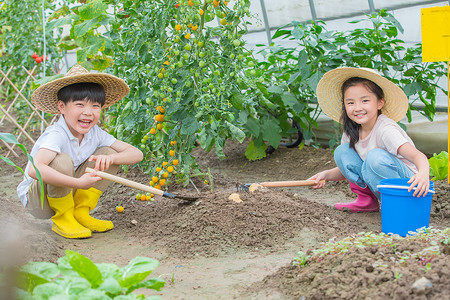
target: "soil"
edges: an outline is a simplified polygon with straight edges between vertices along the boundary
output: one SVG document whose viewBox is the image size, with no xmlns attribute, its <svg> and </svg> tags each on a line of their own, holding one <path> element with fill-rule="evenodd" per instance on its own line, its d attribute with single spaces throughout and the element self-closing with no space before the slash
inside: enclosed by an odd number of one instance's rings
<svg viewBox="0 0 450 300">
<path fill-rule="evenodd" d="M 294 266 L 293 261 L 299 251 L 310 254 L 331 239 L 340 241 L 347 237 L 355 237 L 360 232 L 381 233 L 381 212 L 351 214 L 336 210 L 333 205 L 338 202 L 352 201 L 354 197 L 346 182 L 328 182 L 324 188 L 315 191 L 306 187 L 261 189 L 253 193 L 237 190 L 236 185 L 255 182 L 306 179 L 318 172 L 335 166 L 330 149 L 308 147 L 292 149 L 281 147 L 264 159 L 252 162 L 247 161 L 244 155 L 246 145 L 228 141 L 225 148 L 226 160 L 219 161 L 213 151 L 207 153 L 200 149 L 193 151 L 201 168 L 212 173 L 212 178 L 195 178 L 186 186 L 171 184 L 168 191 L 177 195 L 199 197 L 193 202 L 156 196 L 154 202 L 135 200 L 136 190 L 114 183 L 102 196 L 99 204 L 93 215 L 98 218 L 113 220 L 115 227 L 111 232 L 94 234 L 91 239 L 73 240 L 63 238 L 51 232 L 51 221 L 36 219 L 29 215 L 17 199 L 15 188 L 23 177 L 17 170 L 1 162 L 0 199 L 3 208 L 0 212 L 0 266 L 20 265 L 32 260 L 56 262 L 66 249 L 77 251 L 98 263 L 106 262 L 124 266 L 135 256 L 147 256 L 159 260 L 160 265 L 152 275 L 166 280 L 166 286 L 160 291 L 140 291 L 147 295 L 159 295 L 164 299 L 444 299 L 450 299 L 450 248 L 445 243 L 399 238 L 387 246 L 375 244 L 369 247 L 352 247 L 345 253 L 328 255 L 321 259 L 312 260 L 305 266 Z M 437 229 L 448 229 L 450 222 L 450 188 L 447 182 L 436 182 L 429 225 Z M 440 252 L 427 260 L 428 266 L 416 257 L 401 264 L 392 263 L 398 253 L 414 253 L 432 246 L 438 246 Z M 134 168 L 126 174 L 120 171 L 119 176 L 148 185 L 149 176 Z M 421 277 L 427 278 L 433 285 L 419 292 L 411 287 Z M 228 199 L 231 193 L 237 193 L 242 201 L 238 203 Z M 25 165 L 24 155 L 18 158 L 11 157 L 20 167 Z M 116 212 L 115 205 L 124 205 L 124 213 Z"/>
</svg>

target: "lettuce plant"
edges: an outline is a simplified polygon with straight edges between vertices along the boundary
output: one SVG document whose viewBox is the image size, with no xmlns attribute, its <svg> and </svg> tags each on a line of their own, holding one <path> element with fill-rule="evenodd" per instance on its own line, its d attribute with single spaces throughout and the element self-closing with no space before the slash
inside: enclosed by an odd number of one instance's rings
<svg viewBox="0 0 450 300">
<path fill-rule="evenodd" d="M 136 257 L 129 262 L 130 263 L 121 269 L 114 264 L 106 263 L 95 264 L 88 258 L 76 252 L 70 250 L 66 250 L 66 255 L 58 259 L 58 264 L 47 262 L 30 262 L 20 268 L 17 292 L 17 299 L 122 299 L 161 299 L 156 296 L 145 297 L 144 295 L 131 294 L 135 290 L 141 288 L 153 289 L 158 291 L 164 286 L 165 282 L 159 278 L 154 278 L 146 279 L 149 274 L 159 265 L 158 261 L 150 258 L 142 257 Z"/>
<path fill-rule="evenodd" d="M 443 151 L 439 154 L 434 153 L 433 158 L 432 156 L 429 160 L 430 168 L 430 174 L 433 178 L 431 179 L 435 181 L 444 180 L 448 175 L 448 153 L 444 151 Z"/>
</svg>

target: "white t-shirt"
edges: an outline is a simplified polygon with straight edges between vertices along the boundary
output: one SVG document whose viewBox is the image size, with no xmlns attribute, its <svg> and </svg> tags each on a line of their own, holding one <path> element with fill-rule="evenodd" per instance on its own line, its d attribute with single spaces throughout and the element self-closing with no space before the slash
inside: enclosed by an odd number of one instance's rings
<svg viewBox="0 0 450 300">
<path fill-rule="evenodd" d="M 409 142 L 414 148 L 414 143 L 404 130 L 394 121 L 386 116 L 382 114 L 379 115 L 373 128 L 367 137 L 355 143 L 355 149 L 363 161 L 371 149 L 379 148 L 384 150 L 398 158 L 412 171 L 417 174 L 418 170 L 417 167 L 410 161 L 398 154 L 398 148 L 404 144 Z M 341 140 L 341 144 L 350 142 L 349 136 L 344 132 Z"/>
<path fill-rule="evenodd" d="M 55 124 L 48 127 L 38 139 L 32 149 L 30 154 L 33 158 L 40 148 L 45 148 L 56 152 L 59 154 L 64 152 L 70 156 L 74 163 L 74 169 L 76 169 L 94 153 L 96 149 L 102 147 L 111 146 L 117 139 L 96 125 L 83 137 L 81 144 L 80 144 L 78 139 L 71 133 L 67 125 L 63 116 L 62 115 Z M 26 166 L 24 180 L 17 186 L 17 192 L 20 200 L 25 207 L 27 203 L 27 195 L 32 178 L 28 176 L 28 170 L 31 165 L 30 161 Z"/>
</svg>

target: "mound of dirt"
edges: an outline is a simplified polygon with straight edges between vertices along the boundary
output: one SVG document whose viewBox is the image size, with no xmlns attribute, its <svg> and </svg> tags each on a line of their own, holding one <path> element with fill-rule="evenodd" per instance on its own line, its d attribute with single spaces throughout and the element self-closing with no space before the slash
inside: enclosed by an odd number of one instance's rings
<svg viewBox="0 0 450 300">
<path fill-rule="evenodd" d="M 284 295 L 285 299 L 426 299 L 449 299 L 450 291 L 449 279 L 450 271 L 450 247 L 438 241 L 432 246 L 424 240 L 417 240 L 413 238 L 394 238 L 392 243 L 388 245 L 357 247 L 349 247 L 348 252 L 336 254 L 332 253 L 319 261 L 310 261 L 306 266 L 290 265 L 280 268 L 275 274 L 267 276 L 264 280 L 253 285 L 246 294 L 251 294 L 264 288 L 271 287 Z M 421 280 L 424 285 L 418 285 Z M 307 254 L 311 254 L 310 250 Z"/>
<path fill-rule="evenodd" d="M 229 183 L 233 181 L 218 174 L 214 174 L 214 184 L 220 186 L 214 192 L 210 191 L 208 186 L 203 185 L 197 201 L 190 203 L 176 199 L 159 198 L 153 202 L 143 201 L 133 199 L 133 191 L 127 187 L 115 186 L 105 193 L 105 201 L 97 211 L 96 215 L 112 219 L 116 226 L 127 228 L 127 235 L 136 235 L 152 244 L 157 243 L 168 250 L 171 256 L 184 256 L 201 255 L 212 256 L 232 253 L 238 250 L 254 248 L 262 249 L 269 248 L 274 252 L 288 240 L 295 238 L 298 233 L 305 229 L 315 233 L 321 240 L 330 236 L 344 236 L 358 230 L 362 226 L 355 220 L 346 221 L 346 216 L 342 214 L 336 214 L 330 206 L 315 203 L 292 192 L 272 190 L 265 188 L 260 189 L 252 193 L 248 192 L 239 192 L 241 204 L 228 199 L 231 193 L 236 193 L 235 185 Z M 119 195 L 126 195 L 122 203 L 126 211 L 120 215 L 116 213 L 107 214 L 106 210 L 111 210 L 118 202 Z M 174 193 L 185 195 L 194 196 L 194 192 L 179 188 Z"/>
</svg>

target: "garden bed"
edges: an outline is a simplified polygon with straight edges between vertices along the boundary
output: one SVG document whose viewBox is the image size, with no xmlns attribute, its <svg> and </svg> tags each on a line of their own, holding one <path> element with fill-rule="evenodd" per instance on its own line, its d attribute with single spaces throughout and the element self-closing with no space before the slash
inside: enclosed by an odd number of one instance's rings
<svg viewBox="0 0 450 300">
<path fill-rule="evenodd" d="M 47 220 L 36 220 L 24 211 L 14 194 L 16 185 L 21 179 L 21 175 L 12 174 L 9 167 L 2 165 L 2 192 L 0 198 L 4 206 L 11 209 L 0 212 L 0 220 L 20 226 L 22 255 L 18 261 L 37 260 L 55 261 L 68 249 L 79 252 L 97 262 L 107 262 L 124 265 L 135 256 L 146 256 L 158 259 L 161 264 L 153 274 L 166 279 L 166 285 L 159 294 L 165 299 L 229 299 L 234 297 L 241 299 L 299 299 L 302 295 L 307 299 L 384 299 L 388 298 L 407 299 L 444 299 L 450 294 L 449 275 L 450 264 L 448 246 L 438 243 L 441 254 L 431 258 L 428 266 L 414 257 L 402 264 L 393 262 L 392 257 L 407 250 L 413 253 L 434 245 L 429 241 L 413 242 L 406 239 L 394 240 L 392 244 L 350 249 L 347 254 L 333 254 L 300 267 L 291 265 L 299 250 L 310 255 L 331 238 L 338 242 L 346 237 L 357 237 L 359 232 L 381 232 L 380 213 L 350 214 L 335 210 L 333 204 L 340 201 L 351 201 L 354 197 L 345 182 L 329 182 L 324 189 L 314 190 L 305 187 L 285 189 L 261 189 L 254 193 L 238 192 L 243 202 L 239 203 L 228 200 L 229 195 L 236 192 L 236 184 L 277 180 L 303 180 L 317 172 L 335 166 L 330 150 L 308 147 L 297 149 L 280 148 L 263 160 L 248 162 L 244 156 L 245 145 L 228 142 L 225 151 L 228 159 L 220 162 L 213 152 L 207 153 L 200 149 L 194 151 L 203 170 L 209 167 L 214 181 L 205 184 L 202 178 L 196 178 L 186 187 L 171 185 L 169 191 L 178 195 L 198 195 L 199 199 L 189 204 L 177 199 L 169 199 L 156 196 L 154 202 L 135 200 L 136 190 L 112 183 L 94 214 L 97 218 L 112 219 L 115 225 L 114 230 L 85 240 L 70 240 L 62 238 L 51 232 L 51 222 Z M 435 228 L 448 228 L 450 223 L 449 186 L 444 182 L 437 182 L 430 223 Z M 422 276 L 431 281 L 432 287 L 423 292 L 414 292 L 411 285 Z M 150 178 L 134 168 L 123 177 L 146 184 Z M 116 212 L 115 206 L 121 204 L 125 209 L 123 213 Z M 151 295 L 156 293 L 143 291 Z"/>
</svg>

